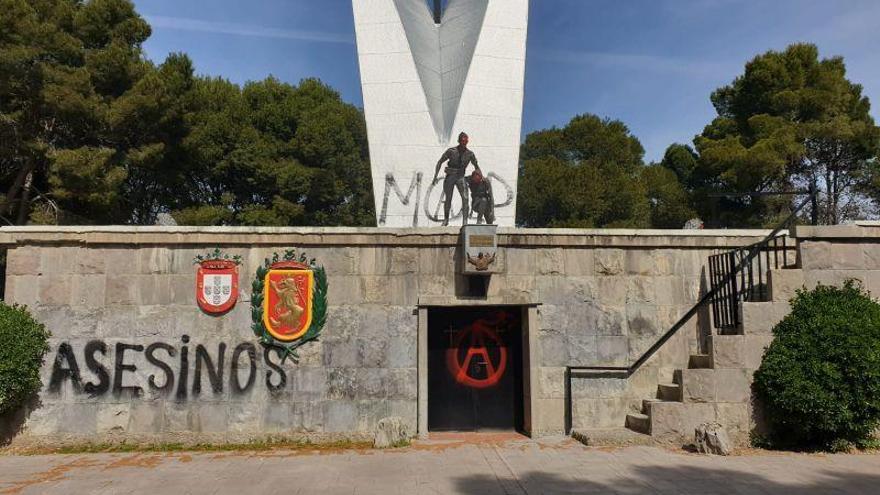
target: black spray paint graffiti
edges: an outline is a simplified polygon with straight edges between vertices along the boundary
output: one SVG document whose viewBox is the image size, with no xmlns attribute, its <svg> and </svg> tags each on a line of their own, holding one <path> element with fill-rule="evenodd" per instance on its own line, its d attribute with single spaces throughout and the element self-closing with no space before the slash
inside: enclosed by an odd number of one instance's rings
<svg viewBox="0 0 880 495">
<path fill-rule="evenodd" d="M 193 380 L 189 381 L 189 337 L 185 335 L 181 338 L 182 345 L 179 349 L 169 344 L 160 342 L 148 345 L 115 343 L 112 375 L 105 363 L 109 348 L 105 342 L 98 340 L 89 341 L 83 348 L 82 355 L 83 360 L 79 361 L 73 347 L 67 342 L 60 344 L 55 357 L 47 393 L 59 394 L 65 381 L 69 380 L 75 393 L 97 397 L 111 393 L 116 397 L 138 398 L 143 396 L 145 390 L 140 386 L 124 385 L 126 373 L 133 374 L 137 372 L 137 366 L 127 359 L 141 352 L 149 364 L 155 368 L 147 379 L 147 387 L 153 393 L 183 400 L 202 395 L 202 377 L 204 372 L 214 394 L 223 394 L 225 387 L 224 381 L 228 377 L 231 394 L 242 394 L 247 392 L 256 384 L 258 363 L 257 348 L 253 343 L 240 343 L 232 351 L 227 372 L 225 362 L 227 343 L 218 343 L 215 361 L 206 347 L 200 344 L 194 348 Z M 262 360 L 267 367 L 264 383 L 268 390 L 274 393 L 283 390 L 287 383 L 287 374 L 281 366 L 281 356 L 277 349 L 264 348 L 262 354 Z M 96 380 L 83 383 L 80 362 L 84 362 L 87 369 L 95 376 Z M 245 372 L 246 378 L 242 380 L 241 371 Z"/>
<path fill-rule="evenodd" d="M 403 206 L 410 206 L 412 202 L 413 212 L 412 227 L 418 227 L 420 206 L 424 210 L 425 216 L 432 222 L 440 224 L 443 220 L 442 216 L 443 204 L 445 198 L 441 188 L 436 187 L 443 182 L 442 176 L 434 181 L 428 187 L 422 203 L 422 184 L 424 176 L 422 172 L 415 172 L 405 195 L 401 190 L 393 173 L 389 173 L 386 175 L 382 206 L 378 223 L 381 227 L 386 224 L 389 201 L 392 191 Z M 493 185 L 496 200 L 495 209 L 497 210 L 512 205 L 514 197 L 514 191 L 508 183 L 494 172 L 490 172 L 487 176 Z M 460 208 L 456 211 L 450 211 L 451 221 L 460 219 L 462 213 Z M 433 201 L 431 196 L 435 189 L 440 191 L 439 196 Z M 506 194 L 498 195 L 499 186 L 504 189 Z M 498 199 L 504 197 L 503 201 L 499 203 Z M 475 213 L 471 212 L 475 218 Z"/>
</svg>

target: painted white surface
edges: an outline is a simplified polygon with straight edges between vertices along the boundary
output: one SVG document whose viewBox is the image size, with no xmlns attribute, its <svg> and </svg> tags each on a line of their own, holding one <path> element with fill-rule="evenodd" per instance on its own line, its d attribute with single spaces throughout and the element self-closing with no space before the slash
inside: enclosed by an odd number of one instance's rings
<svg viewBox="0 0 880 495">
<path fill-rule="evenodd" d="M 467 132 L 483 173 L 491 173 L 496 201 L 496 222 L 502 226 L 514 226 L 523 97 L 528 9 L 528 0 L 449 0 L 440 25 L 435 24 L 426 0 L 352 0 L 372 167 L 372 174 L 378 225 L 390 227 L 438 227 L 442 218 L 442 172 L 437 184 L 430 184 L 436 162 L 446 149 L 454 145 L 459 132 Z M 453 214 L 461 210 L 455 193 Z"/>
</svg>

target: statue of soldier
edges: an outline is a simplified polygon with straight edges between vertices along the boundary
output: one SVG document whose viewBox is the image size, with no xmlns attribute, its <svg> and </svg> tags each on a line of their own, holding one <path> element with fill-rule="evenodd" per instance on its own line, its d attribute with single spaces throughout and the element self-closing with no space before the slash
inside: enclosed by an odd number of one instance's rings
<svg viewBox="0 0 880 495">
<path fill-rule="evenodd" d="M 477 224 L 494 224 L 495 219 L 494 214 L 494 200 L 491 183 L 488 177 L 483 177 L 480 170 L 475 170 L 469 178 L 468 184 L 470 189 L 471 202 L 471 206 L 474 212 L 477 213 Z"/>
<path fill-rule="evenodd" d="M 475 154 L 467 148 L 469 138 L 467 134 L 463 132 L 458 137 L 458 146 L 450 148 L 442 155 L 436 166 L 433 183 L 436 183 L 440 168 L 443 163 L 448 161 L 445 171 L 445 178 L 443 182 L 444 204 L 444 219 L 442 225 L 447 226 L 449 222 L 449 218 L 452 201 L 452 193 L 454 188 L 458 190 L 462 203 L 462 217 L 463 225 L 467 225 L 469 214 L 466 180 L 465 176 L 468 165 L 473 164 L 476 171 L 480 171 Z"/>
</svg>

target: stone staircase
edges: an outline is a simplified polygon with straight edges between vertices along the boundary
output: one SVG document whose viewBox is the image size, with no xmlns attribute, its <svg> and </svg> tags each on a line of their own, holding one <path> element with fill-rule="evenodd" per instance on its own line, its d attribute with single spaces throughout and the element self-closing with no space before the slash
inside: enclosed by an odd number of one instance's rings
<svg viewBox="0 0 880 495">
<path fill-rule="evenodd" d="M 772 328 L 787 315 L 790 309 L 788 302 L 798 288 L 804 286 L 804 274 L 799 268 L 769 269 L 768 278 L 770 300 L 763 302 L 746 302 L 741 305 L 741 325 L 733 335 L 710 335 L 707 354 L 691 354 L 687 368 L 674 370 L 672 383 L 662 383 L 658 385 L 656 397 L 642 401 L 641 412 L 628 414 L 626 418 L 626 427 L 634 431 L 649 435 L 656 440 L 673 443 L 687 443 L 693 441 L 695 428 L 705 422 L 716 421 L 724 426 L 735 443 L 745 444 L 755 423 L 752 404 L 751 389 L 753 373 L 760 365 L 764 351 L 772 340 Z"/>
</svg>

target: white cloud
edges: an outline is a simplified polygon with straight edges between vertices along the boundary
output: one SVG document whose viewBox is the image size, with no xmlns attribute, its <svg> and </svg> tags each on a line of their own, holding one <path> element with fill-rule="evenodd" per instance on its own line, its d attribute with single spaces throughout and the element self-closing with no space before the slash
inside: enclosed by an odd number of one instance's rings
<svg viewBox="0 0 880 495">
<path fill-rule="evenodd" d="M 353 35 L 329 32 L 288 29 L 282 29 L 233 23 L 204 21 L 195 19 L 175 17 L 146 15 L 146 20 L 154 27 L 158 28 L 233 35 L 241 36 L 297 40 L 314 42 L 331 43 L 354 44 Z"/>
</svg>

